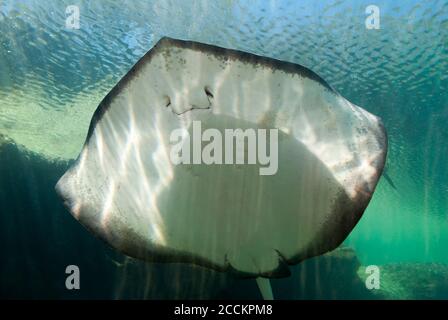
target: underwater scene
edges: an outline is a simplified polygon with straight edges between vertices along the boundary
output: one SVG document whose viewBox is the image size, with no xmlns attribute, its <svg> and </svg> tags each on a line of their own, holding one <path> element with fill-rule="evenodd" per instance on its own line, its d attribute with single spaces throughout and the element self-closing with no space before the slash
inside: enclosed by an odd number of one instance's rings
<svg viewBox="0 0 448 320">
<path fill-rule="evenodd" d="M 0 0 L 0 249 L 0 299 L 180 299 L 381 300 L 448 299 L 448 1 L 326 0 L 255 1 L 231 0 L 125 0 Z"/>
</svg>

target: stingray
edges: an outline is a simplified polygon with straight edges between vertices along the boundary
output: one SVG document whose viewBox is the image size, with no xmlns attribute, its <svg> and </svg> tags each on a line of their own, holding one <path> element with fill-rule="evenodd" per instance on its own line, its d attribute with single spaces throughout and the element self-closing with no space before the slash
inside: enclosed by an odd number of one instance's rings
<svg viewBox="0 0 448 320">
<path fill-rule="evenodd" d="M 355 226 L 368 205 L 384 167 L 387 150 L 387 137 L 381 119 L 346 100 L 314 72 L 300 65 L 253 54 L 196 42 L 163 38 L 146 53 L 104 98 L 93 115 L 85 143 L 76 161 L 57 183 L 56 190 L 73 216 L 91 232 L 125 255 L 156 263 L 190 263 L 247 278 L 256 278 L 264 298 L 273 298 L 269 278 L 285 277 L 290 274 L 289 266 L 330 251 L 339 246 Z M 207 145 L 207 140 L 186 139 L 194 135 L 193 128 L 197 122 L 215 134 L 208 137 L 209 144 L 227 130 L 278 130 L 276 145 L 268 138 L 265 152 L 271 151 L 277 161 L 275 173 L 265 175 L 259 173 L 264 163 L 237 161 L 233 163 L 189 161 L 174 164 L 171 157 L 173 145 L 172 134 L 178 129 L 182 130 L 177 143 L 189 150 Z M 231 152 L 240 150 L 243 157 L 250 157 L 249 137 L 242 135 Z"/>
</svg>

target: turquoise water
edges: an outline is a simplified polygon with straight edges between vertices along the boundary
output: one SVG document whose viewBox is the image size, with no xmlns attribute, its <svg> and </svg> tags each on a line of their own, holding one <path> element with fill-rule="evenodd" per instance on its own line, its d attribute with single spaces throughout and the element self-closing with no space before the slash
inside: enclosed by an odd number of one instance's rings
<svg viewBox="0 0 448 320">
<path fill-rule="evenodd" d="M 80 11 L 80 29 L 66 28 L 66 8 L 73 1 L 0 1 L 0 133 L 5 141 L 1 154 L 0 239 L 5 245 L 0 271 L 0 297 L 62 298 L 83 297 L 234 297 L 231 287 L 244 288 L 245 297 L 257 297 L 252 285 L 238 282 L 204 271 L 132 265 L 97 241 L 75 223 L 53 194 L 53 186 L 71 159 L 76 157 L 84 141 L 91 116 L 100 101 L 116 83 L 162 36 L 199 41 L 298 63 L 315 71 L 347 99 L 382 118 L 389 135 L 389 150 L 386 171 L 394 186 L 382 178 L 363 218 L 343 244 L 355 251 L 359 266 L 377 265 L 392 273 L 402 266 L 405 273 L 422 272 L 421 264 L 437 265 L 438 282 L 446 278 L 444 265 L 448 263 L 447 247 L 448 241 L 448 1 L 322 1 L 317 4 L 311 1 L 77 1 Z M 284 288 L 281 298 L 342 298 L 347 297 L 372 298 L 364 292 L 323 294 L 332 285 L 331 279 L 323 279 L 311 289 L 297 289 L 305 267 L 298 267 L 290 281 L 278 280 L 272 285 Z M 90 281 L 90 291 L 64 292 L 64 265 L 79 263 Z M 380 29 L 366 29 L 366 6 L 375 4 L 380 10 Z M 322 275 L 312 260 L 306 267 L 309 273 Z M 435 296 L 448 298 L 448 291 Z M 426 282 L 436 281 L 429 274 Z"/>
</svg>

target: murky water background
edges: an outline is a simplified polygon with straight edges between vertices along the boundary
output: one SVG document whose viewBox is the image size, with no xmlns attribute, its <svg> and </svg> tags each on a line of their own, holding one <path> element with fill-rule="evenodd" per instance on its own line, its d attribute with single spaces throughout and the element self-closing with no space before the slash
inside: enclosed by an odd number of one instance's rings
<svg viewBox="0 0 448 320">
<path fill-rule="evenodd" d="M 426 283 L 434 283 L 438 290 L 431 297 L 448 297 L 448 284 L 437 286 L 447 279 L 448 211 L 448 1 L 320 1 L 194 1 L 76 1 L 2 0 L 0 4 L 0 130 L 2 145 L 0 155 L 0 239 L 3 248 L 0 263 L 0 297 L 99 298 L 258 297 L 255 284 L 239 281 L 201 269 L 179 266 L 149 266 L 127 261 L 88 234 L 63 208 L 54 194 L 53 186 L 71 159 L 76 157 L 84 141 L 91 116 L 101 99 L 144 53 L 162 36 L 199 41 L 298 63 L 312 69 L 349 100 L 382 118 L 388 131 L 390 144 L 386 171 L 396 188 L 383 178 L 363 218 L 344 244 L 355 251 L 344 252 L 337 257 L 316 259 L 295 268 L 291 278 L 274 281 L 273 285 L 280 298 L 374 298 L 379 296 L 366 291 L 362 281 L 363 265 L 377 265 L 384 269 L 387 287 L 401 286 L 397 298 L 428 296 Z M 65 268 L 68 264 L 79 264 L 83 275 L 83 290 L 69 293 L 64 286 Z M 80 30 L 66 28 L 66 6 L 76 4 L 80 10 Z M 380 29 L 366 29 L 366 6 L 372 4 L 380 8 Z M 336 284 L 337 272 L 352 275 L 358 272 L 361 277 L 352 276 L 353 286 Z M 327 264 L 333 267 L 334 277 L 324 272 Z"/>
</svg>

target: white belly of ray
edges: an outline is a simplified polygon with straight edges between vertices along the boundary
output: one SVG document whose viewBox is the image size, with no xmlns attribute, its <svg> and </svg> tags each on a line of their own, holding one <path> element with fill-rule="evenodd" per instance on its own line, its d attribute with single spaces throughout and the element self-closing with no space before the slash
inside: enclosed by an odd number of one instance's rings
<svg viewBox="0 0 448 320">
<path fill-rule="evenodd" d="M 58 183 L 57 189 L 74 215 L 88 228 L 125 254 L 144 259 L 169 257 L 168 261 L 205 261 L 218 269 L 232 268 L 248 275 L 269 275 L 284 262 L 295 263 L 304 258 L 331 250 L 342 241 L 354 225 L 370 199 L 384 165 L 386 137 L 378 118 L 351 103 L 315 79 L 260 63 L 255 63 L 219 52 L 212 51 L 165 38 L 150 52 L 151 56 L 138 64 L 135 70 L 103 105 L 102 117 L 92 122 L 91 133 L 76 163 Z M 192 135 L 192 121 L 201 121 L 202 129 L 214 128 L 221 132 L 227 129 L 278 129 L 278 171 L 272 175 L 259 175 L 260 164 L 173 164 L 170 158 L 170 135 L 174 129 L 184 128 Z M 351 226 L 345 229 L 342 222 L 347 214 L 358 215 Z"/>
</svg>

